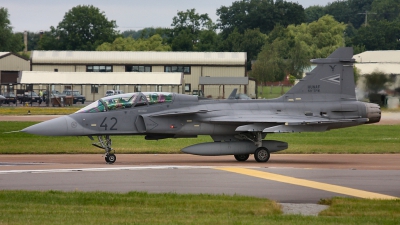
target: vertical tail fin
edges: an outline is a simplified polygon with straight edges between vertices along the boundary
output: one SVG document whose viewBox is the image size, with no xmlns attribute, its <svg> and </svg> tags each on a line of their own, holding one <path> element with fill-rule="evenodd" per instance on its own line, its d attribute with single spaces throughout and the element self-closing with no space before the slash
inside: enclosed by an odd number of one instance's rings
<svg viewBox="0 0 400 225">
<path fill-rule="evenodd" d="M 349 99 L 354 100 L 356 99 L 355 90 L 355 86 L 353 70 L 353 65 L 354 59 L 352 59 L 353 55 L 353 49 L 350 47 L 342 47 L 339 48 L 326 58 L 320 59 L 315 59 L 311 60 L 311 64 L 316 64 L 316 67 L 309 73 L 298 83 L 283 96 L 282 95 L 283 100 L 290 101 L 298 100 L 305 101 L 332 101 Z"/>
</svg>

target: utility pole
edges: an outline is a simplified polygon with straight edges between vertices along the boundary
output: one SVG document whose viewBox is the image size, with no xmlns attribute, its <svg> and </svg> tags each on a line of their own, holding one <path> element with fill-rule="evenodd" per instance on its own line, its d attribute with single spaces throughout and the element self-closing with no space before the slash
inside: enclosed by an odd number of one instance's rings
<svg viewBox="0 0 400 225">
<path fill-rule="evenodd" d="M 367 18 L 368 14 L 376 14 L 378 13 L 373 13 L 366 11 L 364 12 L 366 13 L 357 13 L 360 14 L 365 14 L 365 20 L 364 25 L 366 28 L 368 21 L 367 23 Z"/>
</svg>

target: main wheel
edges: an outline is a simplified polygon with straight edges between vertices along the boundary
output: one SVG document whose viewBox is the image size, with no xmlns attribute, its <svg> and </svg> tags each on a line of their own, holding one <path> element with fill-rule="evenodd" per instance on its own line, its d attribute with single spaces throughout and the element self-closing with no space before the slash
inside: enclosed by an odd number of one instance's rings
<svg viewBox="0 0 400 225">
<path fill-rule="evenodd" d="M 266 162 L 268 161 L 270 157 L 270 153 L 268 149 L 264 147 L 260 147 L 258 148 L 257 148 L 254 154 L 254 157 L 257 162 Z"/>
<path fill-rule="evenodd" d="M 240 155 L 234 155 L 235 159 L 238 161 L 245 161 L 249 158 L 249 154 L 242 154 Z"/>
<path fill-rule="evenodd" d="M 116 156 L 114 154 L 110 154 L 105 157 L 105 161 L 110 164 L 113 164 L 116 160 Z"/>
</svg>

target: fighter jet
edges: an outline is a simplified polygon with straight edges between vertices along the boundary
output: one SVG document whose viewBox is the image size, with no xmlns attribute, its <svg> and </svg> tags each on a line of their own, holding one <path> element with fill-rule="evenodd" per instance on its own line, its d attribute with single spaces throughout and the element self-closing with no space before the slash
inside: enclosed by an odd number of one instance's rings
<svg viewBox="0 0 400 225">
<path fill-rule="evenodd" d="M 181 152 L 199 155 L 233 155 L 237 161 L 246 161 L 252 153 L 257 162 L 268 162 L 271 153 L 283 150 L 288 148 L 288 144 L 284 142 L 264 139 L 268 133 L 309 132 L 321 132 L 329 130 L 379 122 L 381 117 L 380 107 L 376 104 L 357 101 L 355 93 L 355 85 L 353 73 L 353 48 L 339 48 L 326 58 L 310 60 L 317 66 L 284 95 L 275 99 L 235 99 L 236 92 L 232 93 L 228 99 L 218 100 L 212 100 L 190 95 L 162 92 L 140 92 L 116 95 L 105 97 L 81 109 L 73 114 L 40 123 L 21 130 L 26 133 L 49 136 L 87 136 L 93 141 L 97 141 L 93 145 L 105 150 L 105 162 L 114 163 L 116 159 L 110 136 L 115 135 L 144 135 L 146 140 L 156 140 L 168 138 L 178 138 L 197 137 L 197 135 L 211 135 L 213 142 L 197 144 L 183 148 Z"/>
</svg>

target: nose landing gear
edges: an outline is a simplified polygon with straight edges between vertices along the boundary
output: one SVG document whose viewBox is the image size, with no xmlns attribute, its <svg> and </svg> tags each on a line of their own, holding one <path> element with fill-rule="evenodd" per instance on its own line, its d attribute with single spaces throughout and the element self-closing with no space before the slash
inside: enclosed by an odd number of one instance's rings
<svg viewBox="0 0 400 225">
<path fill-rule="evenodd" d="M 109 164 L 113 164 L 116 160 L 115 150 L 114 150 L 111 148 L 112 142 L 109 135 L 105 135 L 103 136 L 97 136 L 98 142 L 96 143 L 92 143 L 93 147 L 94 146 L 105 150 L 105 161 Z M 88 137 L 92 140 L 94 140 L 92 136 L 90 136 Z"/>
</svg>

